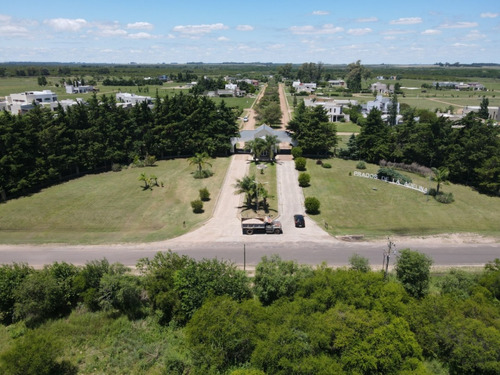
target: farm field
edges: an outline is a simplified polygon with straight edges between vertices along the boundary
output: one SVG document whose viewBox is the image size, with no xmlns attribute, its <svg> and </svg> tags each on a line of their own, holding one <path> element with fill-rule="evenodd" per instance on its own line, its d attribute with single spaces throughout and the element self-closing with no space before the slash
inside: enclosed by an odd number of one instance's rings
<svg viewBox="0 0 500 375">
<path fill-rule="evenodd" d="M 211 216 L 230 160 L 229 158 L 218 158 L 210 161 L 214 175 L 206 179 L 194 179 L 192 175 L 196 167 L 190 166 L 186 159 L 180 159 L 158 162 L 156 167 L 142 168 L 130 168 L 117 172 L 110 172 L 87 176 L 48 188 L 34 195 L 9 201 L 0 205 L 0 243 L 48 243 L 91 244 L 119 242 L 146 242 L 176 237 L 197 227 Z M 199 198 L 199 189 L 204 187 L 209 190 L 211 199 L 204 204 L 204 213 L 194 215 L 189 202 Z M 142 172 L 149 176 L 154 174 L 164 186 L 145 190 L 139 178 Z"/>
<path fill-rule="evenodd" d="M 332 235 L 362 234 L 366 237 L 374 237 L 390 235 L 408 235 L 412 236 L 454 233 L 477 233 L 483 235 L 500 236 L 498 225 L 500 221 L 500 199 L 480 194 L 465 186 L 451 184 L 442 186 L 442 191 L 454 193 L 455 202 L 448 204 L 439 203 L 432 198 L 417 191 L 366 178 L 352 176 L 348 174 L 355 171 L 357 162 L 331 158 L 332 169 L 327 169 L 315 164 L 313 160 L 308 160 L 307 171 L 311 176 L 311 186 L 304 189 L 304 196 L 316 196 L 321 202 L 320 215 L 310 217 L 323 227 L 328 223 L 328 230 Z M 411 177 L 414 183 L 428 188 L 435 187 L 435 183 L 417 175 L 402 171 L 401 173 Z M 367 169 L 360 172 L 376 173 L 379 166 L 367 164 Z"/>
</svg>

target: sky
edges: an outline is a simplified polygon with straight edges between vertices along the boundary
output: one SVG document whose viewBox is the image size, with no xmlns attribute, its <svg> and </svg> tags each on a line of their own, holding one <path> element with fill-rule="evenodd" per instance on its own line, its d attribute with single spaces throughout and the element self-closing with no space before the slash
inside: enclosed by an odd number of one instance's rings
<svg viewBox="0 0 500 375">
<path fill-rule="evenodd" d="M 302 63 L 346 64 L 359 60 L 364 64 L 433 64 L 437 62 L 462 63 L 500 63 L 500 2 L 496 0 L 420 0 L 376 1 L 254 0 L 242 1 L 172 0 L 156 1 L 75 0 L 17 1 L 4 1 L 0 9 L 0 62 L 22 61 L 49 62 L 128 63 L 245 62 Z"/>
</svg>

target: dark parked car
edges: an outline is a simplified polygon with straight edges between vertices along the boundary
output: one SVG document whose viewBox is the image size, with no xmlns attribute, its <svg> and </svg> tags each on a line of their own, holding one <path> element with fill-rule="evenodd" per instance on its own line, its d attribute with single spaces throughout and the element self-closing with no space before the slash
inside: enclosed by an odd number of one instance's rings
<svg viewBox="0 0 500 375">
<path fill-rule="evenodd" d="M 305 220 L 303 215 L 297 214 L 298 215 L 294 215 L 295 228 L 296 227 L 305 227 Z"/>
</svg>

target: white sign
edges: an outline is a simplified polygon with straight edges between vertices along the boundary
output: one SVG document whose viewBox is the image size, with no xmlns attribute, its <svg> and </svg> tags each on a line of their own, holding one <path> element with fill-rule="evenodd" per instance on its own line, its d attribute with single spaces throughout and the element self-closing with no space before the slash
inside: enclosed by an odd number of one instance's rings
<svg viewBox="0 0 500 375">
<path fill-rule="evenodd" d="M 390 180 L 386 177 L 378 178 L 377 174 L 367 173 L 356 171 L 354 171 L 353 175 L 357 177 L 360 177 L 372 179 L 379 180 L 392 184 L 419 191 L 427 195 L 428 189 L 422 186 L 407 182 L 402 183 L 398 180 L 393 180 L 395 179 Z"/>
</svg>

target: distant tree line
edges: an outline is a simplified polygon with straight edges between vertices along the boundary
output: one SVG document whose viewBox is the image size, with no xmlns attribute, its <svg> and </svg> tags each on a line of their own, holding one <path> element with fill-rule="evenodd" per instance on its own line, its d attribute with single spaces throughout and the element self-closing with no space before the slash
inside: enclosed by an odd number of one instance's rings
<svg viewBox="0 0 500 375">
<path fill-rule="evenodd" d="M 79 313 L 106 311 L 116 319 L 121 315 L 139 324 L 158 325 L 156 333 L 147 340 L 164 339 L 167 330 L 175 332 L 175 342 L 169 342 L 168 350 L 174 350 L 173 344 L 187 349 L 185 356 L 169 356 L 165 353 L 157 353 L 153 360 L 167 357 L 164 369 L 173 374 L 225 374 L 232 375 L 295 374 L 299 375 L 318 374 L 498 374 L 500 370 L 500 311 L 498 307 L 500 292 L 500 258 L 488 263 L 482 272 L 469 273 L 454 269 L 435 279 L 432 292 L 429 287 L 431 258 L 416 251 L 404 248 L 397 257 L 394 275 L 372 270 L 367 259 L 353 253 L 348 268 L 332 269 L 323 264 L 315 268 L 282 259 L 277 255 L 263 257 L 256 267 L 253 279 L 230 262 L 213 259 L 196 260 L 170 252 L 139 260 L 137 266 L 140 275 L 132 275 L 124 266 L 103 260 L 89 262 L 82 267 L 56 262 L 37 271 L 24 263 L 0 266 L 0 320 L 3 325 L 15 324 L 10 331 L 12 344 L 0 349 L 0 369 L 3 374 L 18 374 L 21 367 L 28 366 L 23 374 L 54 374 L 54 370 L 39 370 L 65 364 L 63 374 L 76 374 L 75 366 L 46 348 L 51 332 L 48 326 L 37 328 L 49 320 L 64 318 L 77 308 Z M 64 343 L 65 337 L 58 337 L 59 345 Z M 60 321 L 59 330 L 66 323 Z M 105 329 L 98 324 L 96 330 Z M 90 341 L 85 348 L 92 348 Z"/>
<path fill-rule="evenodd" d="M 500 196 L 500 128 L 493 126 L 480 118 L 480 114 L 472 112 L 456 123 L 442 117 L 438 117 L 432 112 L 421 110 L 409 109 L 404 115 L 404 123 L 389 127 L 382 119 L 380 110 L 372 109 L 368 115 L 365 121 L 358 121 L 362 126 L 359 136 L 351 136 L 346 149 L 340 151 L 339 156 L 378 164 L 382 160 L 409 164 L 417 163 L 423 166 L 448 169 L 450 181 L 471 186 L 484 193 Z M 415 117 L 420 117 L 419 122 L 414 121 Z"/>
<path fill-rule="evenodd" d="M 160 86 L 164 84 L 160 79 L 156 78 L 146 79 L 141 78 L 133 79 L 127 79 L 119 78 L 121 79 L 109 78 L 105 78 L 102 82 L 102 86 L 135 86 L 154 85 L 158 85 Z"/>
<path fill-rule="evenodd" d="M 65 110 L 60 106 L 53 112 L 38 106 L 23 116 L 13 115 L 5 111 L 0 116 L 0 200 L 24 194 L 43 185 L 54 183 L 68 176 L 77 176 L 81 173 L 102 168 L 110 169 L 113 163 L 129 164 L 137 157 L 143 159 L 148 155 L 154 155 L 158 158 L 192 155 L 197 152 L 207 152 L 210 156 L 227 155 L 230 149 L 230 138 L 238 134 L 235 112 L 223 102 L 217 104 L 209 98 L 181 94 L 157 99 L 153 110 L 145 102 L 127 110 L 117 106 L 114 97 L 103 96 L 98 98 L 95 94 L 86 104 L 78 104 Z"/>
</svg>

